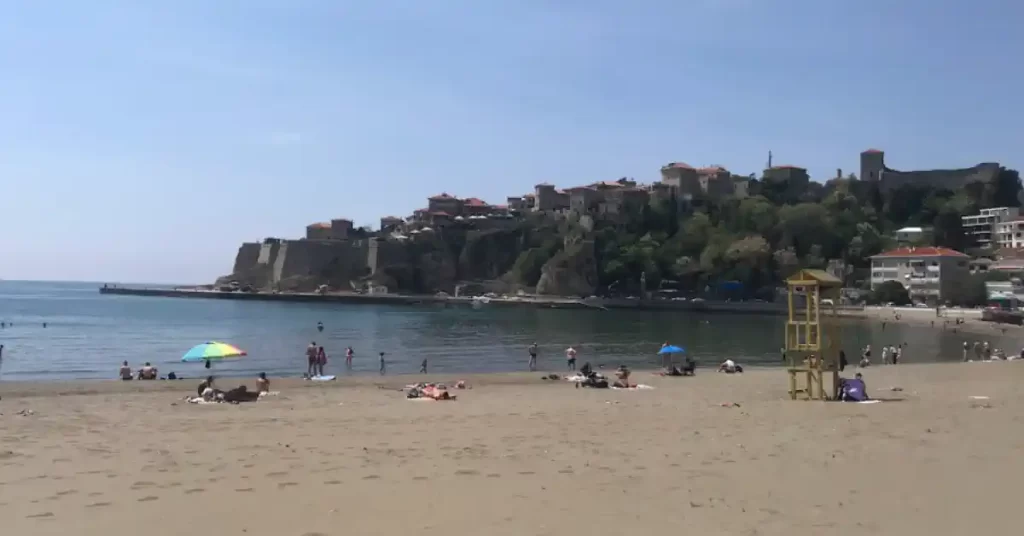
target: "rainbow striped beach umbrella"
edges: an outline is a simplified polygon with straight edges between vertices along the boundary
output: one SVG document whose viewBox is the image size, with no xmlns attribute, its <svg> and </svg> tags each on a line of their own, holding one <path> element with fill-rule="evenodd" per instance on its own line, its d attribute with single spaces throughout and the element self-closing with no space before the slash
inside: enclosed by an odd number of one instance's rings
<svg viewBox="0 0 1024 536">
<path fill-rule="evenodd" d="M 218 360 L 243 356 L 248 355 L 245 351 L 227 343 L 217 342 L 207 342 L 198 345 L 190 349 L 181 359 L 182 362 L 200 362 Z"/>
</svg>

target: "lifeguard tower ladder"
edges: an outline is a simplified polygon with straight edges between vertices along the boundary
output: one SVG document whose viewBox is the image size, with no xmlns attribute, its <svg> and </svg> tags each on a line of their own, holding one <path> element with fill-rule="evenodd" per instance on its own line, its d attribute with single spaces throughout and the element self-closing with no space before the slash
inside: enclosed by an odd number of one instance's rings
<svg viewBox="0 0 1024 536">
<path fill-rule="evenodd" d="M 788 292 L 788 317 L 785 328 L 785 345 L 789 378 L 789 392 L 791 399 L 796 400 L 801 394 L 807 399 L 824 400 L 837 397 L 839 365 L 838 353 L 841 348 L 841 330 L 832 322 L 827 322 L 823 330 L 821 310 L 822 299 L 829 299 L 831 314 L 835 315 L 834 302 L 838 301 L 842 282 L 837 278 L 821 270 L 804 269 L 796 273 L 786 281 Z M 832 382 L 829 396 L 824 391 L 823 372 L 831 372 Z"/>
</svg>

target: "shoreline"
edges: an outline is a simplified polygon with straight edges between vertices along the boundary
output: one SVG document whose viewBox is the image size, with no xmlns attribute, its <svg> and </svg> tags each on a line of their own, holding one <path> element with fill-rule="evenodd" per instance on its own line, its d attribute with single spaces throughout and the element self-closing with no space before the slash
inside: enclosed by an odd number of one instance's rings
<svg viewBox="0 0 1024 536">
<path fill-rule="evenodd" d="M 339 376 L 336 380 L 315 382 L 292 376 L 268 376 L 273 391 L 301 392 L 306 390 L 331 392 L 337 390 L 401 391 L 407 385 L 424 382 L 453 384 L 463 380 L 473 388 L 502 387 L 527 387 L 539 385 L 574 385 L 563 378 L 571 371 L 539 371 L 533 372 L 503 372 L 456 374 L 400 374 L 384 376 L 367 375 L 359 376 Z M 174 380 L 124 381 L 110 379 L 88 380 L 33 380 L 0 382 L 0 395 L 2 400 L 27 399 L 42 397 L 92 396 L 173 393 L 194 394 L 195 386 L 206 377 L 197 376 Z M 881 371 L 941 367 L 964 364 L 958 361 L 911 363 L 896 365 L 874 365 L 865 369 L 850 365 L 843 374 L 850 377 L 858 371 L 868 375 Z M 756 365 L 744 366 L 744 372 L 738 377 L 776 377 L 782 398 L 786 396 L 787 377 L 785 365 L 776 366 Z M 630 380 L 636 383 L 649 383 L 656 380 L 678 381 L 658 374 L 659 368 L 633 368 Z M 217 381 L 232 387 L 244 384 L 255 390 L 255 376 L 221 376 L 213 374 Z M 729 376 L 717 372 L 715 367 L 697 368 L 697 376 L 677 379 L 686 382 L 701 381 L 699 378 Z M 611 376 L 616 367 L 595 368 L 594 370 Z M 558 380 L 543 379 L 552 373 L 559 376 Z"/>
</svg>

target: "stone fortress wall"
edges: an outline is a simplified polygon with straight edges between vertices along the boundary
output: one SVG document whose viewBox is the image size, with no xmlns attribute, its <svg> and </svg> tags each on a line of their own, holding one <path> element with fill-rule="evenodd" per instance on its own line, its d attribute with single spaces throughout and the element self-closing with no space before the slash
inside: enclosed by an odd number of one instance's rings
<svg viewBox="0 0 1024 536">
<path fill-rule="evenodd" d="M 279 288 L 283 290 L 315 290 L 314 280 L 342 288 L 349 288 L 351 280 L 356 280 L 369 274 L 370 239 L 333 240 L 302 239 L 292 240 L 269 238 L 262 243 L 245 243 L 239 248 L 231 277 L 243 284 L 248 284 L 258 288 Z"/>
<path fill-rule="evenodd" d="M 860 180 L 879 181 L 880 190 L 884 193 L 889 192 L 904 186 L 915 185 L 937 187 L 952 190 L 956 190 L 963 187 L 969 183 L 977 181 L 986 182 L 994 180 L 999 173 L 1001 165 L 997 163 L 982 163 L 969 168 L 914 171 L 900 171 L 889 168 L 885 165 L 883 151 L 870 149 L 861 153 L 860 164 Z"/>
</svg>

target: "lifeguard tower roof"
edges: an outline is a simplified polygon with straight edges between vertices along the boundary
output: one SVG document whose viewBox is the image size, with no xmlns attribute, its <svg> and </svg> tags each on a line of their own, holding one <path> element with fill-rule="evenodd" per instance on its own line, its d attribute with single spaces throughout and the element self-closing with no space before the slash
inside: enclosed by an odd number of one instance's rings
<svg viewBox="0 0 1024 536">
<path fill-rule="evenodd" d="M 804 284 L 815 283 L 822 288 L 837 288 L 842 286 L 842 281 L 834 276 L 822 270 L 816 269 L 801 269 L 786 280 L 787 284 Z"/>
</svg>

